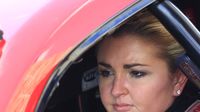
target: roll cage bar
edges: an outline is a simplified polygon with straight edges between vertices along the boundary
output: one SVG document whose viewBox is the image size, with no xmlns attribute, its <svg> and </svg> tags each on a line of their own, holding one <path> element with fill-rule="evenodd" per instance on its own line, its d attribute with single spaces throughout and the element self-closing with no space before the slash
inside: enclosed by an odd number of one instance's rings
<svg viewBox="0 0 200 112">
<path fill-rule="evenodd" d="M 119 25 L 133 15 L 148 6 L 149 6 L 149 8 L 153 13 L 163 24 L 167 29 L 175 38 L 186 50 L 186 55 L 188 55 L 198 70 L 200 66 L 200 60 L 198 59 L 200 56 L 200 33 L 195 27 L 184 15 L 173 3 L 167 0 L 166 1 L 146 0 L 142 0 L 135 4 L 134 4 L 123 11 L 118 15 L 106 23 L 94 32 L 85 40 L 76 47 L 58 66 L 51 76 L 40 98 L 39 102 L 36 107 L 35 111 L 38 112 L 44 111 L 47 104 L 53 93 L 58 86 L 60 80 L 69 67 L 85 52 L 101 39 L 108 32 Z M 195 74 L 197 78 L 197 81 L 200 82 L 200 76 L 199 74 Z"/>
</svg>

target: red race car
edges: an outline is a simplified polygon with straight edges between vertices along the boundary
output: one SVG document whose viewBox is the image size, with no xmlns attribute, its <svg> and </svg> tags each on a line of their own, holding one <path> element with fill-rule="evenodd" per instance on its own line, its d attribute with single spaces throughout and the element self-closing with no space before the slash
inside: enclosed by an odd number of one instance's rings
<svg viewBox="0 0 200 112">
<path fill-rule="evenodd" d="M 0 104 L 0 112 L 48 112 L 95 112 L 101 112 L 105 111 L 101 103 L 98 92 L 97 73 L 96 68 L 95 53 L 94 49 L 98 42 L 110 31 L 116 28 L 122 23 L 138 12 L 146 9 L 151 11 L 186 50 L 187 59 L 182 67 L 183 72 L 187 72 L 191 83 L 188 86 L 189 96 L 195 96 L 192 100 L 184 101 L 184 103 L 175 105 L 178 109 L 187 110 L 199 98 L 200 76 L 200 44 L 200 12 L 198 6 L 200 5 L 197 0 L 123 0 L 53 0 L 46 0 L 38 2 L 38 6 L 33 7 L 36 2 L 35 0 L 28 0 L 31 2 L 24 3 L 17 0 L 15 7 L 7 5 L 1 9 L 7 14 L 2 16 L 0 20 L 3 24 L 0 28 L 5 34 L 1 33 L 0 48 L 0 93 L 1 97 Z M 197 112 L 200 107 L 198 103 L 194 107 L 192 112 Z M 12 17 L 14 21 L 10 21 Z M 16 11 L 20 8 L 19 12 Z M 7 41 L 5 42 L 2 37 Z"/>
</svg>

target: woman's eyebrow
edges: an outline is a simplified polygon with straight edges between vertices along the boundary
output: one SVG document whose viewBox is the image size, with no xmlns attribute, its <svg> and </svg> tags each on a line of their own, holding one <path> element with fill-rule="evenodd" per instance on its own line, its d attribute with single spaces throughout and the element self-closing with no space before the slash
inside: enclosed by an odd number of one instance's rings
<svg viewBox="0 0 200 112">
<path fill-rule="evenodd" d="M 98 62 L 98 66 L 99 65 L 103 66 L 107 68 L 112 68 L 112 66 L 106 63 L 102 62 Z"/>
<path fill-rule="evenodd" d="M 126 64 L 122 67 L 125 69 L 127 69 L 137 66 L 149 66 L 145 64 L 135 63 L 133 64 Z"/>
</svg>

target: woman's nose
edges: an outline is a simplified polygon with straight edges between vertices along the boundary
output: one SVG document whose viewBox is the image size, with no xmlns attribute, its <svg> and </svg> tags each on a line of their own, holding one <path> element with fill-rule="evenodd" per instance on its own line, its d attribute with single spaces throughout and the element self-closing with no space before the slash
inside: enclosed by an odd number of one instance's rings
<svg viewBox="0 0 200 112">
<path fill-rule="evenodd" d="M 115 81 L 114 79 L 113 84 L 111 92 L 114 97 L 119 97 L 119 96 L 128 94 L 128 90 L 125 85 L 125 80 L 121 78 L 115 78 Z"/>
</svg>

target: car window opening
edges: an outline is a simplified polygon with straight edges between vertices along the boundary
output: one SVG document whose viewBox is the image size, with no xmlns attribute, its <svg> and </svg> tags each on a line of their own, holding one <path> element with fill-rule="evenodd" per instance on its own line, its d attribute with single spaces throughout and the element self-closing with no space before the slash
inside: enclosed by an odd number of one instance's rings
<svg viewBox="0 0 200 112">
<path fill-rule="evenodd" d="M 80 57 L 76 63 L 70 66 L 60 81 L 60 86 L 54 91 L 53 95 L 48 103 L 46 107 L 45 112 L 56 112 L 54 111 L 63 112 L 67 111 L 74 112 L 104 112 L 105 110 L 101 102 L 98 89 L 98 84 L 97 80 L 98 76 L 96 65 L 97 65 L 96 60 L 96 48 L 97 42 L 95 45 L 88 50 L 83 54 Z M 200 97 L 199 93 L 199 89 L 190 81 L 189 81 L 186 86 L 186 87 L 183 92 L 183 94 L 180 98 L 176 100 L 175 104 L 175 108 L 176 107 L 182 108 L 178 102 L 182 101 L 182 99 L 185 99 L 182 104 L 186 105 L 185 106 L 190 104 L 196 100 Z M 199 10 L 193 10 L 198 7 L 191 7 L 190 5 L 186 5 L 187 1 L 187 0 L 182 1 L 186 4 L 179 3 L 178 2 L 173 0 L 172 2 L 179 5 L 180 9 L 185 10 L 182 12 L 184 12 L 198 29 L 200 28 Z M 197 11 L 198 12 L 193 12 L 193 11 Z"/>
</svg>

